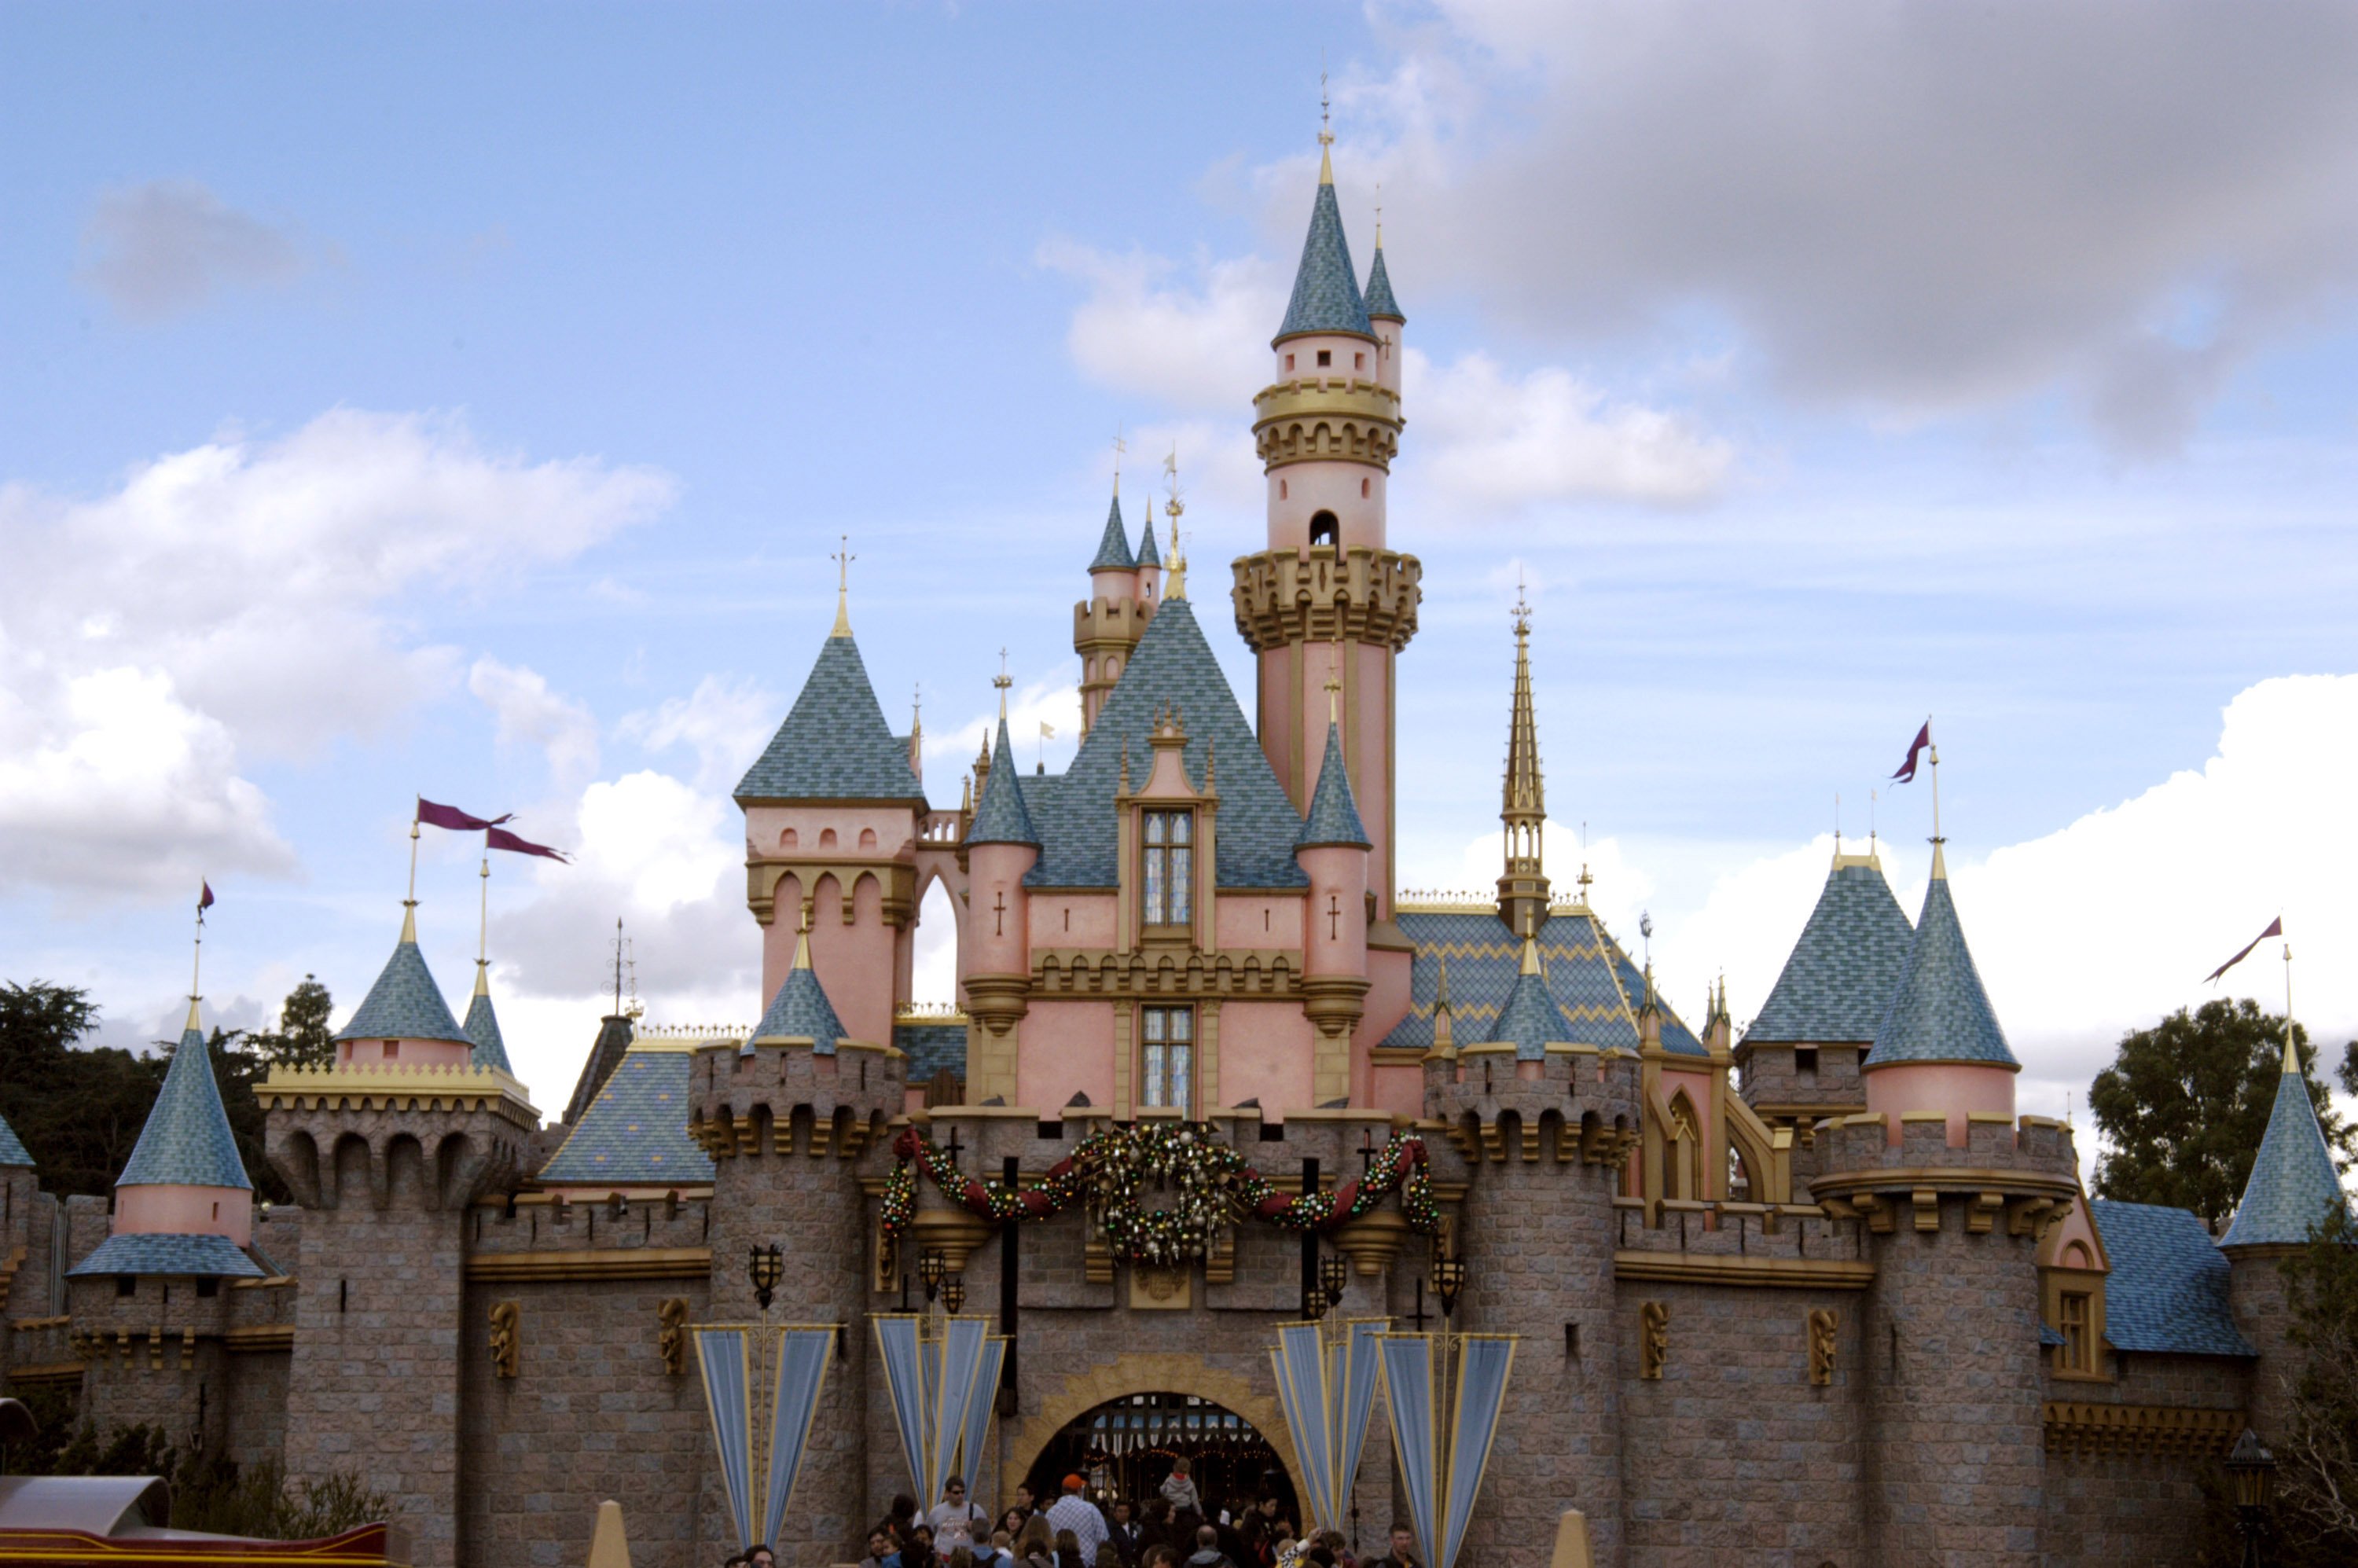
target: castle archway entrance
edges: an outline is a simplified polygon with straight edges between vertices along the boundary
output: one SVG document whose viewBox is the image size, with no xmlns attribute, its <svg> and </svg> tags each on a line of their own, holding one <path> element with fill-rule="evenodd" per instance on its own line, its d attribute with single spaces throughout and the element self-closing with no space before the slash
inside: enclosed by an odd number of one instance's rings
<svg viewBox="0 0 2358 1568">
<path fill-rule="evenodd" d="M 1094 1495 L 1105 1504 L 1126 1499 L 1141 1505 L 1155 1496 L 1178 1458 L 1187 1459 L 1208 1519 L 1215 1519 L 1223 1508 L 1235 1516 L 1264 1496 L 1276 1496 L 1281 1518 L 1298 1523 L 1302 1517 L 1285 1455 L 1244 1415 L 1199 1395 L 1157 1390 L 1128 1393 L 1084 1411 L 1055 1432 L 1033 1458 L 1026 1480 L 1035 1496 L 1046 1500 L 1058 1495 L 1065 1475 L 1077 1473 L 1088 1479 Z"/>
</svg>

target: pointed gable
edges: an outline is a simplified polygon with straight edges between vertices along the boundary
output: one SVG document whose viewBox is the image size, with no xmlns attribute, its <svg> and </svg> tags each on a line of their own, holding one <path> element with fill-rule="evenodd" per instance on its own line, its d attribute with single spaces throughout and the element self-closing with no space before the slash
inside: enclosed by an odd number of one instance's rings
<svg viewBox="0 0 2358 1568">
<path fill-rule="evenodd" d="M 1872 1044 L 1898 988 L 1914 933 L 1874 856 L 1837 856 L 1817 902 L 1782 970 L 1744 1037 L 1748 1043 Z"/>
<path fill-rule="evenodd" d="M 1410 1011 L 1381 1042 L 1387 1049 L 1429 1050 L 1434 1043 L 1433 1015 L 1445 958 L 1457 1041 L 1490 1038 L 1520 980 L 1520 942 L 1490 905 L 1440 909 L 1402 904 L 1394 919 L 1412 946 Z M 1633 999 L 1642 1000 L 1643 977 L 1590 909 L 1575 907 L 1557 910 L 1542 924 L 1536 938 L 1543 980 L 1573 1032 L 1553 1038 L 1606 1049 L 1639 1050 L 1640 1042 Z M 1676 1054 L 1708 1055 L 1705 1049 L 1672 1009 L 1660 1000 L 1662 1049 Z"/>
<path fill-rule="evenodd" d="M 969 846 L 1000 843 L 1037 846 L 1041 841 L 1026 806 L 1004 716 L 1000 720 L 994 757 L 965 843 Z"/>
<path fill-rule="evenodd" d="M 205 1038 L 198 1026 L 193 1005 L 189 1023 L 174 1053 L 163 1084 L 117 1186 L 163 1184 L 251 1189 L 252 1184 L 239 1154 L 213 1072 Z"/>
<path fill-rule="evenodd" d="M 450 1011 L 416 945 L 413 927 L 406 921 L 403 936 L 373 986 L 344 1028 L 335 1036 L 338 1041 L 381 1039 L 411 1039 L 473 1044 Z"/>
<path fill-rule="evenodd" d="M 705 1183 L 713 1180 L 714 1162 L 687 1134 L 694 1049 L 719 1040 L 633 1046 L 625 1052 L 537 1177 L 544 1184 L 652 1184 Z"/>
<path fill-rule="evenodd" d="M 2270 1117 L 2254 1166 L 2222 1247 L 2304 1244 L 2311 1230 L 2334 1205 L 2347 1201 L 2296 1055 L 2288 1041 Z"/>
<path fill-rule="evenodd" d="M 1314 200 L 1314 209 L 1287 312 L 1275 341 L 1303 333 L 1343 332 L 1373 337 L 1372 327 L 1356 279 L 1334 187 L 1330 179 L 1322 179 Z"/>
<path fill-rule="evenodd" d="M 754 1045 L 805 1039 L 812 1040 L 817 1054 L 833 1055 L 843 1034 L 843 1027 L 811 965 L 807 935 L 799 938 L 794 965 L 743 1048 L 750 1053 Z"/>
<path fill-rule="evenodd" d="M 1369 318 L 1389 319 L 1404 325 L 1405 318 L 1394 298 L 1381 244 L 1379 226 L 1379 243 L 1374 252 L 1369 277 L 1364 298 L 1365 311 Z"/>
<path fill-rule="evenodd" d="M 1089 565 L 1089 570 L 1112 569 L 1132 569 L 1138 563 L 1132 558 L 1127 541 L 1126 529 L 1117 493 L 1113 498 L 1097 554 Z M 1151 517 L 1148 536 L 1152 543 Z"/>
<path fill-rule="evenodd" d="M 487 978 L 483 967 L 480 963 L 477 984 L 463 1026 L 463 1032 L 473 1046 L 470 1060 L 473 1066 L 492 1068 L 513 1075 L 513 1070 L 488 989 Z"/>
<path fill-rule="evenodd" d="M 1906 1063 L 1940 1063 L 1991 1065 L 2018 1070 L 2019 1065 L 2009 1049 L 1964 938 L 1945 873 L 1936 851 L 1934 870 L 1900 979 L 1862 1068 L 1875 1068 Z"/>
<path fill-rule="evenodd" d="M 1575 1040 L 1572 1022 L 1555 999 L 1541 970 L 1535 940 L 1527 936 L 1522 947 L 1518 976 L 1489 1034 L 1490 1042 L 1514 1044 L 1517 1060 L 1542 1059 L 1547 1043 L 1569 1044 Z"/>
<path fill-rule="evenodd" d="M 32 1167 L 35 1163 L 34 1159 L 4 1118 L 0 1118 L 0 1166 L 16 1166 Z"/>
<path fill-rule="evenodd" d="M 839 799 L 924 802 L 924 791 L 910 764 L 907 741 L 893 736 L 875 696 L 854 639 L 846 629 L 827 638 L 795 704 L 762 754 L 736 786 L 735 798 L 741 806 L 764 802 Z"/>
<path fill-rule="evenodd" d="M 1372 847 L 1355 803 L 1341 747 L 1338 725 L 1330 720 L 1328 736 L 1310 807 L 1301 837 L 1301 848 L 1336 845 L 1368 849 Z"/>
<path fill-rule="evenodd" d="M 1214 760 L 1219 804 L 1214 853 L 1216 880 L 1220 888 L 1299 888 L 1308 881 L 1293 857 L 1303 823 L 1281 787 L 1205 639 L 1190 601 L 1174 597 L 1159 608 L 1065 774 L 1022 781 L 1022 795 L 1042 845 L 1042 859 L 1024 878 L 1027 887 L 1106 888 L 1119 885 L 1115 804 L 1125 748 L 1141 778 L 1152 757 L 1147 737 L 1159 708 L 1177 708 L 1187 736 L 1182 764 L 1192 787 L 1202 787 L 1207 754 Z"/>
</svg>

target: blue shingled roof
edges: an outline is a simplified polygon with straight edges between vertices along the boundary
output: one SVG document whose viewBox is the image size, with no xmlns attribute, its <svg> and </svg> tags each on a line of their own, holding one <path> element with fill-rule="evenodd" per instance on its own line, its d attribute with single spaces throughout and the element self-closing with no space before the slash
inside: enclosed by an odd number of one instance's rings
<svg viewBox="0 0 2358 1568">
<path fill-rule="evenodd" d="M 365 999 L 336 1038 L 340 1041 L 368 1039 L 411 1039 L 473 1044 L 451 1013 L 423 957 L 413 935 L 407 928 Z"/>
<path fill-rule="evenodd" d="M 1117 492 L 1113 498 L 1098 548 L 1089 566 L 1091 571 L 1102 569 L 1130 569 L 1137 564 L 1130 553 Z M 1150 509 L 1149 539 L 1152 535 Z"/>
<path fill-rule="evenodd" d="M 1301 847 L 1339 845 L 1372 848 L 1353 797 L 1336 725 L 1332 719 L 1310 807 L 1301 837 Z"/>
<path fill-rule="evenodd" d="M 749 1053 L 755 1044 L 780 1039 L 812 1039 L 817 1054 L 833 1054 L 843 1033 L 842 1025 L 810 963 L 806 937 L 800 942 L 793 967 L 744 1046 Z"/>
<path fill-rule="evenodd" d="M 117 1185 L 181 1184 L 251 1189 L 252 1184 L 239 1154 L 216 1081 L 204 1035 L 191 1022 L 175 1050 L 164 1081 Z"/>
<path fill-rule="evenodd" d="M 880 707 L 853 638 L 847 633 L 828 637 L 791 710 L 763 752 L 734 790 L 737 802 L 831 799 L 923 801 L 923 789 L 911 767 L 906 741 L 894 738 Z"/>
<path fill-rule="evenodd" d="M 2231 1268 L 2197 1215 L 2180 1208 L 2093 1199 L 2088 1206 L 2113 1267 L 2105 1286 L 2105 1338 L 2116 1350 L 2249 1357 L 2255 1351 L 2235 1325 L 2230 1304 Z"/>
<path fill-rule="evenodd" d="M 1398 306 L 1393 296 L 1380 240 L 1373 254 L 1369 278 L 1364 298 L 1366 314 L 1371 319 L 1383 318 L 1404 323 L 1404 314 Z"/>
<path fill-rule="evenodd" d="M 691 1054 L 687 1050 L 635 1048 L 625 1052 L 561 1146 L 538 1174 L 544 1184 L 588 1183 L 621 1185 L 701 1184 L 714 1179 L 712 1159 L 687 1136 Z"/>
<path fill-rule="evenodd" d="M 1348 332 L 1372 337 L 1372 328 L 1354 273 L 1334 186 L 1323 178 L 1314 201 L 1314 209 L 1288 308 L 1276 340 L 1310 332 Z"/>
<path fill-rule="evenodd" d="M 1519 980 L 1520 942 L 1492 909 L 1461 911 L 1399 911 L 1395 923 L 1413 946 L 1411 1010 L 1381 1043 L 1389 1048 L 1426 1050 L 1433 1044 L 1433 1005 L 1442 958 L 1447 959 L 1455 1038 L 1461 1043 L 1487 1039 Z M 1634 1009 L 1643 991 L 1642 977 L 1592 913 L 1559 910 L 1542 925 L 1536 937 L 1547 987 L 1573 1030 L 1555 1039 L 1606 1048 L 1639 1049 L 1640 1038 Z M 1681 1054 L 1708 1054 L 1697 1038 L 1665 1002 L 1661 1006 L 1661 1040 L 1665 1050 Z"/>
<path fill-rule="evenodd" d="M 1904 971 L 1914 932 L 1877 865 L 1860 857 L 1834 867 L 1779 978 L 1744 1036 L 1748 1043 L 1872 1043 Z"/>
<path fill-rule="evenodd" d="M 36 1162 L 4 1118 L 0 1119 L 0 1165 L 32 1166 Z"/>
<path fill-rule="evenodd" d="M 892 1031 L 892 1044 L 908 1057 L 904 1082 L 912 1088 L 918 1088 L 945 1068 L 962 1080 L 967 1076 L 968 1025 L 962 1022 L 896 1022 Z"/>
<path fill-rule="evenodd" d="M 1022 779 L 1023 797 L 1044 850 L 1024 881 L 1031 887 L 1105 888 L 1118 886 L 1116 818 L 1113 804 L 1126 746 L 1136 785 L 1152 763 L 1148 737 L 1159 710 L 1177 707 L 1187 735 L 1183 765 L 1191 784 L 1201 788 L 1207 750 L 1215 754 L 1219 804 L 1215 852 L 1217 884 L 1223 888 L 1299 888 L 1308 880 L 1293 857 L 1303 823 L 1276 778 L 1207 643 L 1189 601 L 1174 598 L 1160 606 L 1065 773 Z"/>
<path fill-rule="evenodd" d="M 69 1271 L 70 1277 L 105 1275 L 151 1275 L 254 1278 L 265 1277 L 265 1271 L 224 1236 L 150 1233 L 112 1235 L 86 1259 Z"/>
<path fill-rule="evenodd" d="M 1039 845 L 1041 840 L 1025 802 L 1005 718 L 1002 713 L 997 732 L 995 753 L 965 842 L 968 846 L 990 844 Z"/>
<path fill-rule="evenodd" d="M 1863 1067 L 1871 1068 L 1903 1063 L 1984 1064 L 2018 1069 L 1992 1008 L 1962 931 L 1945 874 L 1936 863 L 1901 977 Z"/>
<path fill-rule="evenodd" d="M 1135 556 L 1135 564 L 1140 567 L 1160 567 L 1161 561 L 1155 537 L 1152 507 L 1151 502 L 1146 509 L 1146 520 L 1140 546 Z"/>
<path fill-rule="evenodd" d="M 1520 971 L 1489 1033 L 1490 1042 L 1514 1044 L 1518 1060 L 1537 1060 L 1544 1057 L 1544 1046 L 1551 1043 L 1570 1043 L 1575 1040 L 1573 1024 L 1554 997 L 1540 969 L 1535 947 L 1529 967 Z"/>
<path fill-rule="evenodd" d="M 464 1033 L 473 1046 L 471 1055 L 471 1065 L 495 1069 L 503 1072 L 513 1072 L 492 1000 L 485 986 L 480 967 L 478 988 L 472 998 L 463 1026 Z"/>
<path fill-rule="evenodd" d="M 2333 1205 L 2347 1201 L 2296 1059 L 2283 1067 L 2266 1132 L 2234 1219 L 2222 1245 L 2302 1244 Z"/>
</svg>

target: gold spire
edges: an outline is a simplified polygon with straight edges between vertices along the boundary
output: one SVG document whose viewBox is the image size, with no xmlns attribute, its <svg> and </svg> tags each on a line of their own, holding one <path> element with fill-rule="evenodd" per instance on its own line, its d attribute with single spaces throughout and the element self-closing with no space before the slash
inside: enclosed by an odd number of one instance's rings
<svg viewBox="0 0 2358 1568">
<path fill-rule="evenodd" d="M 415 944 L 416 940 L 414 912 L 417 902 L 414 899 L 404 900 L 405 915 L 400 942 Z"/>
<path fill-rule="evenodd" d="M 1519 974 L 1528 976 L 1539 976 L 1541 972 L 1539 954 L 1534 935 L 1528 928 L 1523 935 Z"/>
<path fill-rule="evenodd" d="M 189 1000 L 190 1005 L 189 1011 L 185 1029 L 201 1032 L 199 1011 L 199 998 L 192 994 Z"/>
<path fill-rule="evenodd" d="M 1322 148 L 1322 164 L 1320 180 L 1321 186 L 1332 186 L 1334 182 L 1331 162 L 1331 148 L 1334 139 L 1331 130 L 1330 100 L 1327 92 L 1325 73 L 1322 70 L 1321 91 L 1322 124 L 1318 138 Z"/>
<path fill-rule="evenodd" d="M 848 534 L 840 536 L 840 549 L 830 557 L 838 563 L 838 600 L 837 615 L 830 637 L 849 638 L 853 634 L 848 613 L 848 568 L 850 561 L 857 558 L 848 548 Z"/>
<path fill-rule="evenodd" d="M 487 969 L 487 959 L 480 958 L 477 961 L 477 973 L 473 995 L 480 997 L 489 997 Z"/>
<path fill-rule="evenodd" d="M 1550 889 L 1543 869 L 1544 795 L 1529 662 L 1530 609 L 1520 575 L 1517 603 L 1513 610 L 1516 652 L 1509 744 L 1502 794 L 1501 819 L 1505 828 L 1503 873 L 1498 882 L 1500 916 L 1511 929 L 1531 934 L 1546 916 Z"/>
<path fill-rule="evenodd" d="M 999 718 L 1003 726 L 1008 713 L 1008 693 L 1011 687 L 1011 679 L 1007 669 L 1008 653 L 1003 646 L 1000 651 L 1002 670 L 993 679 L 992 683 L 999 695 Z M 986 737 L 984 746 L 986 756 L 990 750 L 990 739 Z"/>
<path fill-rule="evenodd" d="M 1175 442 L 1165 461 L 1165 472 L 1169 481 L 1169 497 L 1164 509 L 1169 520 L 1171 535 L 1170 562 L 1166 571 L 1167 579 L 1163 595 L 1166 601 L 1185 599 L 1185 564 L 1180 543 L 1179 520 L 1185 511 L 1178 481 Z"/>
<path fill-rule="evenodd" d="M 1339 699 L 1343 686 L 1339 677 L 1340 635 L 1338 631 L 1335 650 L 1330 655 L 1330 672 L 1324 687 L 1329 695 L 1330 724 L 1339 726 Z"/>
<path fill-rule="evenodd" d="M 812 900 L 805 899 L 802 905 L 795 948 L 790 969 L 809 969 L 813 968 L 809 939 L 812 924 Z"/>
</svg>

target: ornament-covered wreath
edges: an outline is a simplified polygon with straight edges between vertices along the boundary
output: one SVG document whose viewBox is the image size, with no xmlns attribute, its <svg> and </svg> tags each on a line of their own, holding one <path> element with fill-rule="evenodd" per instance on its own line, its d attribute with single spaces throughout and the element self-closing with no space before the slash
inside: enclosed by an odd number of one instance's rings
<svg viewBox="0 0 2358 1568">
<path fill-rule="evenodd" d="M 1096 1132 L 1028 1189 L 964 1176 L 916 1126 L 903 1130 L 894 1143 L 896 1162 L 884 1194 L 882 1229 L 887 1238 L 902 1236 L 914 1220 L 919 1171 L 965 1210 L 995 1222 L 1042 1220 L 1081 1203 L 1115 1253 L 1133 1263 L 1168 1267 L 1208 1253 L 1221 1227 L 1246 1216 L 1294 1230 L 1325 1230 L 1370 1212 L 1397 1189 L 1410 1227 L 1422 1235 L 1438 1231 L 1439 1215 L 1422 1140 L 1395 1131 L 1364 1175 L 1345 1181 L 1333 1191 L 1290 1196 L 1273 1186 L 1205 1123 L 1153 1123 Z M 1170 1206 L 1146 1208 L 1141 1194 L 1155 1187 L 1170 1192 Z"/>
</svg>

